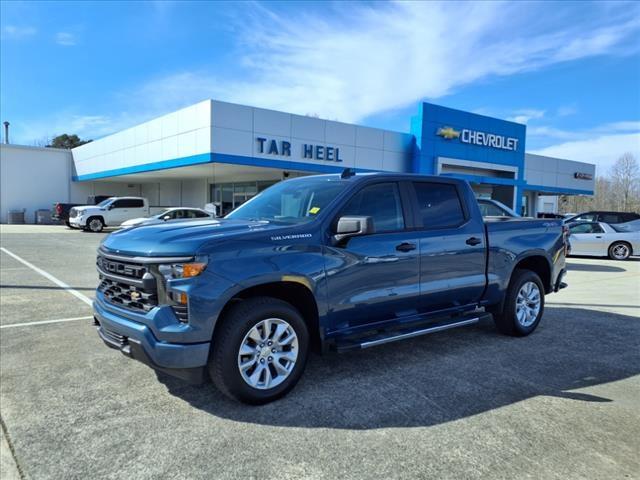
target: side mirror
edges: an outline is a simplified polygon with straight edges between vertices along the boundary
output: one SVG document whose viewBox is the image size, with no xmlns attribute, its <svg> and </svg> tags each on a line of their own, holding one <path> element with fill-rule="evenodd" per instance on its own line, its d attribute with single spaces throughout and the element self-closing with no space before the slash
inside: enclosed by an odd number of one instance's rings
<svg viewBox="0 0 640 480">
<path fill-rule="evenodd" d="M 344 240 L 351 237 L 365 235 L 375 233 L 374 223 L 372 217 L 368 216 L 344 216 L 339 218 L 336 227 L 336 232 L 333 237 L 334 243 L 338 244 Z"/>
<path fill-rule="evenodd" d="M 107 209 L 110 210 L 112 210 L 114 208 L 114 204 L 109 204 L 111 205 L 108 205 Z"/>
<path fill-rule="evenodd" d="M 171 218 L 171 216 L 170 215 L 166 215 L 161 218 L 165 221 L 172 219 Z"/>
</svg>

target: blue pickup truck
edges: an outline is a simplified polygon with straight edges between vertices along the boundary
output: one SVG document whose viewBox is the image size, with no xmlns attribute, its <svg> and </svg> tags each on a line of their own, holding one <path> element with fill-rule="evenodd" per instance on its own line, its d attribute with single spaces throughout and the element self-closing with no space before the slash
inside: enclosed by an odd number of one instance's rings
<svg viewBox="0 0 640 480">
<path fill-rule="evenodd" d="M 272 401 L 292 390 L 302 374 L 310 351 L 343 351 L 360 349 L 471 324 L 492 316 L 499 332 L 522 337 L 535 331 L 543 314 L 545 295 L 564 287 L 567 234 L 560 221 L 516 218 L 496 222 L 484 221 L 469 184 L 453 178 L 390 174 L 355 174 L 348 169 L 341 175 L 311 176 L 281 181 L 242 205 L 224 218 L 138 226 L 107 235 L 98 251 L 97 266 L 100 280 L 94 304 L 95 325 L 105 344 L 152 367 L 191 382 L 201 382 L 209 378 L 228 396 L 253 405 Z"/>
</svg>

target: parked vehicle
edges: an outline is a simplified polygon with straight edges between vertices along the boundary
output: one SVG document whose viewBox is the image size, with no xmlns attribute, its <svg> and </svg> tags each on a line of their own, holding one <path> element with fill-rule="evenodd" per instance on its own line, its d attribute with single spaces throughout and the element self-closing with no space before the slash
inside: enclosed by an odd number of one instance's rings
<svg viewBox="0 0 640 480">
<path fill-rule="evenodd" d="M 104 344 L 164 372 L 199 383 L 209 377 L 227 396 L 256 405 L 277 399 L 292 389 L 302 374 L 310 349 L 348 351 L 468 325 L 492 316 L 499 331 L 509 335 L 526 336 L 535 330 L 543 315 L 545 295 L 564 287 L 566 236 L 561 221 L 516 218 L 505 221 L 484 221 L 468 182 L 452 178 L 395 174 L 355 175 L 348 170 L 341 175 L 310 176 L 282 181 L 252 198 L 223 219 L 166 222 L 117 231 L 104 238 L 96 259 L 100 280 L 94 303 L 94 320 Z"/>
<path fill-rule="evenodd" d="M 215 218 L 214 213 L 197 208 L 179 207 L 175 207 L 164 210 L 158 214 L 147 217 L 136 218 L 128 220 L 122 223 L 120 227 L 130 227 L 138 225 L 155 223 L 172 220 L 180 220 L 200 218 Z"/>
<path fill-rule="evenodd" d="M 554 213 L 548 212 L 538 212 L 536 216 L 537 216 L 537 218 L 560 219 L 565 219 L 565 215 L 561 214 Z"/>
<path fill-rule="evenodd" d="M 111 197 L 94 206 L 76 206 L 71 209 L 69 215 L 69 222 L 71 227 L 78 228 L 93 232 L 101 232 L 105 226 L 118 226 L 123 222 L 132 218 L 148 217 L 150 214 L 149 205 L 146 198 L 138 197 Z"/>
<path fill-rule="evenodd" d="M 482 216 L 486 218 L 488 217 L 492 217 L 505 219 L 510 218 L 521 217 L 517 213 L 505 205 L 498 201 L 492 199 L 482 198 L 478 198 L 477 200 Z"/>
<path fill-rule="evenodd" d="M 57 202 L 53 207 L 51 212 L 51 216 L 52 220 L 59 222 L 63 222 L 69 227 L 71 227 L 69 221 L 69 214 L 70 210 L 74 207 L 81 206 L 82 204 L 65 203 Z M 99 195 L 93 196 L 88 196 L 87 205 L 95 205 L 101 202 L 110 196 L 103 196 Z"/>
<path fill-rule="evenodd" d="M 640 231 L 640 220 L 635 220 L 619 224 L 610 224 L 611 227 L 618 232 L 636 232 Z"/>
<path fill-rule="evenodd" d="M 570 254 L 575 255 L 594 256 L 603 257 L 608 256 L 612 259 L 617 260 L 625 260 L 635 253 L 640 252 L 640 232 L 636 231 L 618 231 L 612 226 L 602 222 L 578 222 L 570 225 L 570 235 L 569 239 L 570 245 Z"/>
<path fill-rule="evenodd" d="M 572 223 L 584 221 L 591 222 L 601 222 L 609 224 L 620 224 L 640 219 L 640 214 L 632 212 L 597 211 L 588 211 L 566 219 L 566 223 Z"/>
</svg>

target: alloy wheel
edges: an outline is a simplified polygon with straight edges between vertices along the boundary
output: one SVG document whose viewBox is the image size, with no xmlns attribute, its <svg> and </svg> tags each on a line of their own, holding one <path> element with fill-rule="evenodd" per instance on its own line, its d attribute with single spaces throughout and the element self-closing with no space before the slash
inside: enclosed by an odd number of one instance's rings
<svg viewBox="0 0 640 480">
<path fill-rule="evenodd" d="M 528 281 L 521 286 L 516 299 L 516 317 L 519 324 L 524 327 L 529 327 L 534 323 L 541 309 L 541 294 L 538 285 L 534 282 Z"/>
<path fill-rule="evenodd" d="M 100 220 L 96 219 L 92 219 L 89 223 L 89 229 L 93 232 L 99 232 L 102 228 L 102 223 Z"/>
<path fill-rule="evenodd" d="M 264 390 L 273 388 L 279 385 L 290 375 L 294 368 L 298 357 L 298 338 L 295 331 L 287 321 L 277 318 L 269 318 L 259 322 L 248 331 L 240 345 L 238 356 L 238 367 L 244 381 L 253 388 Z"/>
<path fill-rule="evenodd" d="M 623 244 L 616 244 L 612 249 L 613 257 L 618 260 L 622 260 L 626 259 L 629 255 L 629 249 L 627 245 Z"/>
</svg>

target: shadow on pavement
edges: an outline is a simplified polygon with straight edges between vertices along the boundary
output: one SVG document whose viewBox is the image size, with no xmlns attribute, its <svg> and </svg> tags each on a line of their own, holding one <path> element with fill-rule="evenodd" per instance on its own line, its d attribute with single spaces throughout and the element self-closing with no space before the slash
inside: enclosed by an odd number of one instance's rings
<svg viewBox="0 0 640 480">
<path fill-rule="evenodd" d="M 626 272 L 627 270 L 621 267 L 611 266 L 599 264 L 577 264 L 567 263 L 567 271 L 575 271 L 598 272 L 606 272 L 615 273 Z"/>
<path fill-rule="evenodd" d="M 623 379 L 640 373 L 640 356 L 638 345 L 640 334 L 640 318 L 580 309 L 548 307 L 539 328 L 529 337 L 515 338 L 499 335 L 490 322 L 352 353 L 340 355 L 311 356 L 306 371 L 297 387 L 282 400 L 260 407 L 250 407 L 227 399 L 211 385 L 191 386 L 166 376 L 160 377 L 170 393 L 213 415 L 241 422 L 291 427 L 353 429 L 369 429 L 389 427 L 426 426 L 452 421 L 512 404 L 532 397 L 544 395 L 564 398 L 568 401 L 595 402 L 610 402 L 611 399 L 573 390 Z"/>
</svg>

